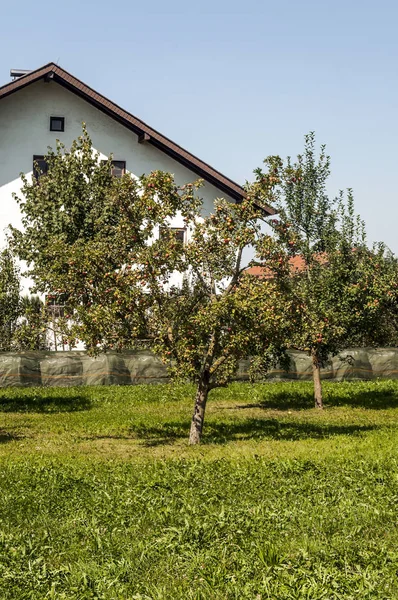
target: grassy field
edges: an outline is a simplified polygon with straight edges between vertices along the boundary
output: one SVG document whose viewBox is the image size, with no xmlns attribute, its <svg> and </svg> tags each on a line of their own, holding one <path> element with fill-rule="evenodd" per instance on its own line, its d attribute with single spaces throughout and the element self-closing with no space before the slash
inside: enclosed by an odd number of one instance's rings
<svg viewBox="0 0 398 600">
<path fill-rule="evenodd" d="M 325 383 L 325 411 L 312 409 L 312 391 L 309 383 L 233 384 L 229 389 L 213 391 L 209 404 L 203 444 L 199 447 L 187 446 L 193 389 L 189 386 L 152 386 L 92 388 L 0 390 L 0 598 L 5 600 L 78 599 L 130 600 L 235 599 L 398 599 L 398 382 Z"/>
</svg>

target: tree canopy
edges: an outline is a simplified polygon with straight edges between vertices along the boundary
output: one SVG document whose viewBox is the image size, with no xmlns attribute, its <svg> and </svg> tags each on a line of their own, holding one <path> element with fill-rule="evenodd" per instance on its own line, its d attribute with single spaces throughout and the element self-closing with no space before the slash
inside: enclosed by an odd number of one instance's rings
<svg viewBox="0 0 398 600">
<path fill-rule="evenodd" d="M 239 204 L 215 198 L 213 211 L 205 217 L 200 192 L 201 180 L 178 186 L 171 174 L 158 171 L 137 177 L 127 173 L 119 178 L 112 177 L 111 158 L 103 162 L 94 150 L 86 128 L 68 151 L 61 143 L 47 154 L 48 172 L 31 180 L 24 176 L 19 201 L 23 218 L 23 230 L 12 229 L 13 247 L 28 264 L 38 292 L 62 297 L 65 304 L 63 342 L 71 345 L 79 338 L 91 353 L 135 347 L 145 339 L 167 364 L 172 377 L 192 380 L 197 387 L 190 437 L 191 444 L 200 442 L 209 390 L 227 384 L 235 373 L 239 359 L 251 356 L 253 373 L 285 359 L 287 347 L 302 349 L 312 357 L 316 406 L 322 407 L 320 368 L 328 358 L 351 343 L 385 343 L 395 331 L 395 323 L 386 316 L 396 304 L 396 262 L 382 244 L 368 248 L 363 221 L 355 214 L 352 192 L 330 199 L 326 190 L 331 164 L 323 146 L 318 157 L 313 133 L 306 136 L 305 151 L 294 161 L 270 155 L 265 161 L 265 167 L 255 170 L 255 181 L 247 186 L 247 195 Z M 251 263 L 263 266 L 263 277 L 252 276 L 242 261 L 243 251 L 250 246 L 254 257 Z M 279 215 L 271 221 L 272 234 L 265 233 L 263 203 L 276 206 Z M 171 225 L 178 220 L 184 224 L 177 236 Z"/>
<path fill-rule="evenodd" d="M 397 297 L 397 267 L 395 259 L 383 244 L 376 244 L 369 248 L 367 244 L 364 222 L 355 213 L 352 190 L 330 198 L 326 189 L 330 172 L 330 158 L 322 145 L 318 156 L 315 141 L 315 134 L 306 135 L 304 153 L 294 161 L 289 158 L 283 160 L 277 156 L 270 156 L 264 161 L 265 168 L 256 170 L 256 186 L 270 189 L 278 214 L 271 222 L 277 244 L 290 256 L 290 269 L 275 278 L 283 286 L 297 310 L 291 330 L 290 346 L 308 353 L 313 361 L 315 404 L 322 408 L 322 394 L 320 376 L 320 368 L 328 358 L 350 345 L 370 343 L 383 344 L 397 338 L 390 317 L 393 312 Z"/>
<path fill-rule="evenodd" d="M 16 264 L 12 253 L 9 248 L 5 248 L 0 253 L 0 351 L 7 351 L 12 349 L 13 337 L 20 312 L 20 281 L 19 270 Z"/>
<path fill-rule="evenodd" d="M 227 383 L 235 373 L 238 359 L 251 355 L 260 357 L 253 365 L 264 367 L 281 357 L 287 345 L 291 306 L 279 283 L 271 279 L 265 283 L 246 274 L 242 259 L 243 250 L 251 245 L 259 261 L 264 261 L 276 272 L 285 267 L 287 256 L 279 252 L 278 243 L 262 231 L 260 224 L 265 217 L 260 205 L 268 200 L 268 191 L 258 186 L 248 187 L 246 198 L 239 204 L 216 198 L 212 213 L 204 218 L 200 193 L 201 181 L 178 186 L 171 174 L 157 171 L 137 178 L 127 174 L 117 179 L 111 176 L 110 159 L 103 163 L 93 149 L 86 129 L 68 151 L 60 144 L 47 155 L 48 172 L 37 179 L 24 178 L 20 202 L 24 230 L 12 229 L 14 245 L 22 259 L 26 260 L 38 292 L 66 295 L 66 303 L 74 324 L 71 335 L 83 341 L 91 352 L 131 347 L 147 336 L 154 350 L 162 356 L 174 378 L 190 379 L 198 385 L 190 436 L 191 443 L 198 443 L 201 437 L 208 393 L 213 388 Z M 182 243 L 169 226 L 177 217 L 183 221 L 186 240 Z"/>
</svg>

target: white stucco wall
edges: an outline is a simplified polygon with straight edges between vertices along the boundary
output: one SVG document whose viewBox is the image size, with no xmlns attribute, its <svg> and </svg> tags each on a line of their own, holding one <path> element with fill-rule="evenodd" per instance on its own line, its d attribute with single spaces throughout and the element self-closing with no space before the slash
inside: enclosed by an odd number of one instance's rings
<svg viewBox="0 0 398 600">
<path fill-rule="evenodd" d="M 19 227 L 21 222 L 18 204 L 12 197 L 12 192 L 18 192 L 21 186 L 20 173 L 32 173 L 33 156 L 46 154 L 48 146 L 55 147 L 57 137 L 68 147 L 81 133 L 81 123 L 85 122 L 93 143 L 94 148 L 106 157 L 112 153 L 115 160 L 125 160 L 127 170 L 138 176 L 156 169 L 173 173 L 177 184 L 182 184 L 196 180 L 199 176 L 148 143 L 139 144 L 137 135 L 74 94 L 53 81 L 47 82 L 39 81 L 5 98 L 0 100 L 0 249 L 5 243 L 5 230 L 10 223 Z M 204 202 L 204 212 L 209 212 L 216 197 L 230 198 L 207 181 L 200 192 Z M 50 116 L 61 116 L 65 118 L 65 132 L 50 132 Z M 182 222 L 176 221 L 170 224 L 175 227 L 183 226 Z M 29 282 L 24 281 L 24 291 L 28 292 Z"/>
</svg>

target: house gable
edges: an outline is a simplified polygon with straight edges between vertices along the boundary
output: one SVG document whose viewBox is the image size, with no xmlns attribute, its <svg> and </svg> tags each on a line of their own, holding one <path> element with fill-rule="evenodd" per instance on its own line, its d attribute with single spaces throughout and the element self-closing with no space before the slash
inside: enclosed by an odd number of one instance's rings
<svg viewBox="0 0 398 600">
<path fill-rule="evenodd" d="M 5 98 L 31 85 L 41 81 L 48 83 L 57 83 L 81 98 L 125 127 L 136 135 L 138 143 L 156 148 L 200 177 L 222 192 L 236 201 L 240 201 L 245 195 L 244 189 L 239 185 L 164 136 L 139 119 L 112 102 L 82 82 L 54 63 L 50 63 L 0 88 L 0 99 Z M 276 213 L 270 206 L 262 206 L 263 210 L 270 215 Z"/>
</svg>

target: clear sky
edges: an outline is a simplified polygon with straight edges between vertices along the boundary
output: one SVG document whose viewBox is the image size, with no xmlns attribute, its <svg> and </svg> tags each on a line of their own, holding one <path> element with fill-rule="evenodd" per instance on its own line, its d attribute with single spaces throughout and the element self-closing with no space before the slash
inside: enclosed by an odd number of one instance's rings
<svg viewBox="0 0 398 600">
<path fill-rule="evenodd" d="M 313 129 L 320 144 L 325 142 L 332 159 L 331 194 L 348 187 L 354 188 L 357 209 L 365 220 L 370 240 L 383 240 L 398 254 L 397 224 L 398 64 L 398 4 L 392 0 L 336 0 L 332 2 L 309 0 L 262 0 L 146 1 L 70 0 L 66 2 L 20 0 L 3 4 L 0 44 L 0 84 L 8 82 L 10 68 L 34 69 L 50 61 L 54 61 L 149 124 L 240 183 L 251 178 L 252 171 L 268 154 L 295 155 L 303 148 L 303 135 Z"/>
</svg>

